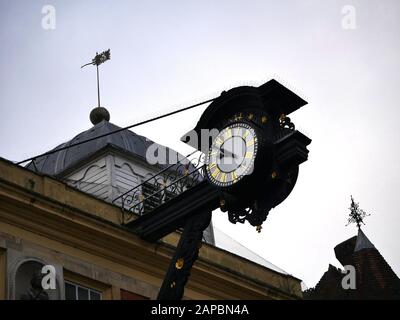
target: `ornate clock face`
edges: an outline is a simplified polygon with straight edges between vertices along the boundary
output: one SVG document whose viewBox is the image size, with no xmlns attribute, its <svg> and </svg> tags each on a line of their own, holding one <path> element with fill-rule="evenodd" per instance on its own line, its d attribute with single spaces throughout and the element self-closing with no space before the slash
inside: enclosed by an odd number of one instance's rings
<svg viewBox="0 0 400 320">
<path fill-rule="evenodd" d="M 245 123 L 235 123 L 224 128 L 217 136 L 213 142 L 207 157 L 206 166 L 206 174 L 211 182 L 218 186 L 224 187 L 232 185 L 240 181 L 243 177 L 252 173 L 257 152 L 258 144 L 257 136 L 255 130 L 249 125 Z"/>
</svg>

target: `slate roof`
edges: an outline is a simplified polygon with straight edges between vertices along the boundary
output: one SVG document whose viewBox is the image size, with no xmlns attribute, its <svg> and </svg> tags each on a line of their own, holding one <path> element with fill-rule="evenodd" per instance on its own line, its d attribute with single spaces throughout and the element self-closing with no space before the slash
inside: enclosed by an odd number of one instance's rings
<svg viewBox="0 0 400 320">
<path fill-rule="evenodd" d="M 112 146 L 118 149 L 141 158 L 145 161 L 147 148 L 154 143 L 154 142 L 129 130 L 124 130 L 117 133 L 113 134 L 76 146 L 39 158 L 35 162 L 37 171 L 32 162 L 28 163 L 27 168 L 47 175 L 55 176 L 86 159 L 107 146 Z M 55 148 L 53 150 L 108 133 L 120 129 L 120 127 L 110 122 L 103 120 L 95 125 L 91 128 L 79 134 L 72 139 L 66 142 L 61 144 Z"/>
</svg>

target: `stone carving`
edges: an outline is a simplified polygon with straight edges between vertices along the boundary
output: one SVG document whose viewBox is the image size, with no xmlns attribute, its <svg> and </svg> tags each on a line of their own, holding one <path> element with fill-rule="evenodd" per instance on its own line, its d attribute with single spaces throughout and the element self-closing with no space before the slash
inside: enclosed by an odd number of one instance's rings
<svg viewBox="0 0 400 320">
<path fill-rule="evenodd" d="M 45 275 L 41 273 L 41 270 L 38 270 L 33 273 L 32 278 L 30 282 L 31 286 L 32 287 L 28 289 L 26 293 L 25 293 L 20 296 L 20 300 L 49 300 L 49 296 L 48 296 L 47 292 L 45 292 L 42 286 L 42 280 L 44 276 Z"/>
</svg>

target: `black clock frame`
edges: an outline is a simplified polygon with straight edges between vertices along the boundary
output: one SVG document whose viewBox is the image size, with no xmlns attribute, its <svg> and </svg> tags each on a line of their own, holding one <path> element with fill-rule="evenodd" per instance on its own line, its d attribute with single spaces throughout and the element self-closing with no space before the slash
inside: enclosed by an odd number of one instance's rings
<svg viewBox="0 0 400 320">
<path fill-rule="evenodd" d="M 190 274 L 191 267 L 197 258 L 203 232 L 209 223 L 212 211 L 218 207 L 227 212 L 229 220 L 234 223 L 247 221 L 259 231 L 270 210 L 286 199 L 293 189 L 298 177 L 299 165 L 307 160 L 308 154 L 307 146 L 311 143 L 310 139 L 296 129 L 287 116 L 308 103 L 275 80 L 271 80 L 258 87 L 238 87 L 222 93 L 204 112 L 194 129 L 200 138 L 202 129 L 222 128 L 231 123 L 246 121 L 256 128 L 262 151 L 256 161 L 253 173 L 230 188 L 218 188 L 205 180 L 172 199 L 126 225 L 133 230 L 144 240 L 154 242 L 179 228 L 185 227 L 159 293 L 158 299 L 176 300 L 182 298 L 185 285 Z M 201 152 L 208 152 L 209 145 Z M 187 133 L 182 141 L 186 142 Z"/>
<path fill-rule="evenodd" d="M 221 130 L 226 127 L 239 122 L 248 124 L 256 131 L 258 142 L 258 153 L 255 160 L 253 173 L 230 186 L 219 188 L 221 210 L 228 212 L 228 218 L 233 223 L 239 222 L 243 224 L 246 220 L 261 231 L 261 225 L 265 220 L 270 210 L 285 200 L 295 186 L 298 174 L 298 166 L 307 159 L 308 151 L 306 147 L 312 141 L 297 130 L 286 115 L 303 106 L 306 102 L 276 81 L 272 80 L 257 88 L 245 86 L 235 88 L 225 92 L 206 109 L 193 130 L 201 137 L 201 130 L 206 129 L 210 130 L 214 129 Z"/>
</svg>

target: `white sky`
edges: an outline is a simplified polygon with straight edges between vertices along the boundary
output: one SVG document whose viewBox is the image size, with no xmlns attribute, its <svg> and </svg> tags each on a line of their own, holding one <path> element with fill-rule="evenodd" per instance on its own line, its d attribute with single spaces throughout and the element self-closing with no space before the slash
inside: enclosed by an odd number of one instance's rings
<svg viewBox="0 0 400 320">
<path fill-rule="evenodd" d="M 261 234 L 248 225 L 231 225 L 223 213 L 215 211 L 213 221 L 217 227 L 263 257 L 312 286 L 318 281 L 330 263 L 340 266 L 333 253 L 334 246 L 356 234 L 355 226 L 345 227 L 351 193 L 367 212 L 371 213 L 363 230 L 399 276 L 400 272 L 400 196 L 398 101 L 400 97 L 400 2 L 395 0 L 353 1 L 171 1 L 22 1 L 0 0 L 0 156 L 12 160 L 19 160 L 48 150 L 90 127 L 89 112 L 96 104 L 95 68 L 91 67 L 81 70 L 79 66 L 90 61 L 96 52 L 111 48 L 111 60 L 101 67 L 102 105 L 109 109 L 112 123 L 123 126 L 218 95 L 222 91 L 238 85 L 258 85 L 273 77 L 304 97 L 310 103 L 291 117 L 298 128 L 313 139 L 310 149 L 309 161 L 302 165 L 296 187 L 287 200 L 271 212 Z M 189 148 L 179 141 L 180 136 L 194 127 L 204 108 L 198 109 L 138 128 L 134 131 L 186 154 Z M 56 8 L 56 30 L 42 29 L 42 8 L 47 3 Z M 342 28 L 342 7 L 351 4 L 356 10 L 356 29 L 348 30 Z"/>
</svg>

